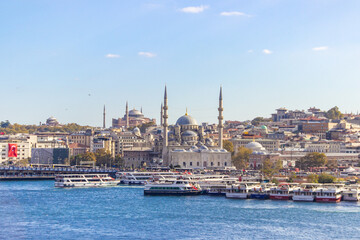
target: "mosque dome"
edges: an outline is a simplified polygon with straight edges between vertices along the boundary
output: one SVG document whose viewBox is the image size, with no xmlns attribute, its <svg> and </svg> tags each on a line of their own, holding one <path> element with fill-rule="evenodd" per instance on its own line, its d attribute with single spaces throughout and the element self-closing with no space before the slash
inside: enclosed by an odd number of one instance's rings
<svg viewBox="0 0 360 240">
<path fill-rule="evenodd" d="M 46 125 L 58 125 L 59 124 L 56 118 L 51 116 L 52 117 L 49 117 L 46 121 Z"/>
<path fill-rule="evenodd" d="M 267 130 L 267 126 L 263 125 L 261 127 L 262 130 Z"/>
<path fill-rule="evenodd" d="M 176 125 L 197 125 L 197 123 L 195 119 L 189 115 L 187 114 L 186 114 L 182 116 L 177 120 Z"/>
<path fill-rule="evenodd" d="M 266 150 L 260 143 L 256 142 L 251 142 L 247 144 L 246 143 L 245 147 L 250 149 L 254 152 L 262 151 L 266 151 Z"/>
<path fill-rule="evenodd" d="M 129 113 L 129 117 L 139 118 L 143 118 L 144 116 L 139 110 L 133 109 L 134 110 L 130 110 Z"/>
</svg>

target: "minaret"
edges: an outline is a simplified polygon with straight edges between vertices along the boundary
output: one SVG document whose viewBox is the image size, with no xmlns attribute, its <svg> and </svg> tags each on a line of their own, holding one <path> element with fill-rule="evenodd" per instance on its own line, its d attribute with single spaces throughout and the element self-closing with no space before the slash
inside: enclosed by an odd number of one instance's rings
<svg viewBox="0 0 360 240">
<path fill-rule="evenodd" d="M 126 128 L 129 128 L 129 117 L 128 104 L 128 100 L 126 103 Z"/>
<path fill-rule="evenodd" d="M 222 87 L 220 87 L 219 102 L 219 107 L 218 109 L 219 113 L 218 120 L 219 120 L 218 127 L 219 139 L 219 143 L 218 145 L 220 149 L 223 149 L 223 104 L 222 91 Z"/>
<path fill-rule="evenodd" d="M 103 117 L 103 128 L 105 129 L 106 128 L 105 119 L 106 114 L 105 110 L 105 106 L 104 104 Z"/>
<path fill-rule="evenodd" d="M 161 102 L 161 109 L 160 122 L 160 126 L 163 126 L 163 105 Z"/>
<path fill-rule="evenodd" d="M 170 165 L 170 163 L 168 161 L 168 148 L 167 150 L 168 142 L 168 108 L 167 93 L 166 84 L 165 87 L 164 97 L 163 116 L 163 144 L 162 155 L 163 161 L 165 164 L 166 165 Z"/>
<path fill-rule="evenodd" d="M 141 113 L 143 113 L 143 110 L 141 105 Z"/>
<path fill-rule="evenodd" d="M 164 138 L 163 147 L 167 147 L 168 145 L 168 120 L 168 104 L 167 93 L 167 89 L 165 85 L 164 99 L 163 116 L 163 120 L 164 134 Z"/>
</svg>

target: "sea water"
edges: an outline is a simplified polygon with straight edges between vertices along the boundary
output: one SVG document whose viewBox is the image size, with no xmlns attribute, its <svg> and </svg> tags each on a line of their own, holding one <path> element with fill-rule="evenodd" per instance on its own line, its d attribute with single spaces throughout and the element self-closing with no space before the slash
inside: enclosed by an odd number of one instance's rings
<svg viewBox="0 0 360 240">
<path fill-rule="evenodd" d="M 0 239 L 151 239 L 331 239 L 360 239 L 360 204 L 351 202 L 331 203 L 303 203 L 288 201 L 227 199 L 224 197 L 202 196 L 143 196 L 143 187 L 135 187 L 123 186 L 106 188 L 56 189 L 53 181 L 15 181 L 11 182 L 0 182 Z"/>
</svg>

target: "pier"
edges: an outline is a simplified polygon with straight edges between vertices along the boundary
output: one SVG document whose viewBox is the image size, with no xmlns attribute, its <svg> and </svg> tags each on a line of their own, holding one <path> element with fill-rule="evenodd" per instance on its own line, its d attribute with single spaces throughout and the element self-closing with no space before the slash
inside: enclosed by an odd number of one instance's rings
<svg viewBox="0 0 360 240">
<path fill-rule="evenodd" d="M 0 167 L 0 181 L 23 180 L 50 180 L 55 179 L 55 176 L 59 174 L 84 174 L 95 173 L 108 174 L 114 178 L 117 170 L 113 169 L 89 168 L 82 168 L 60 167 L 55 168 L 43 167 Z"/>
</svg>

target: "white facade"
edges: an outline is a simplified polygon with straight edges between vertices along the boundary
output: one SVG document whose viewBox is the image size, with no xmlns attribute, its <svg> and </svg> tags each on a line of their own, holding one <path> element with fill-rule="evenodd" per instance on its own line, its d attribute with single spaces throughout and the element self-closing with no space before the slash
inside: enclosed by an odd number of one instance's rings
<svg viewBox="0 0 360 240">
<path fill-rule="evenodd" d="M 173 150 L 169 152 L 169 160 L 170 165 L 176 166 L 180 166 L 181 168 L 192 169 L 223 169 L 227 167 L 232 167 L 231 155 L 232 154 L 223 149 L 209 149 L 205 146 L 198 148 L 194 147 L 188 150 L 183 149 L 179 149 Z"/>
</svg>

